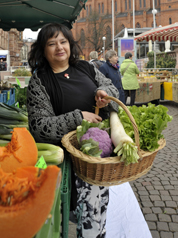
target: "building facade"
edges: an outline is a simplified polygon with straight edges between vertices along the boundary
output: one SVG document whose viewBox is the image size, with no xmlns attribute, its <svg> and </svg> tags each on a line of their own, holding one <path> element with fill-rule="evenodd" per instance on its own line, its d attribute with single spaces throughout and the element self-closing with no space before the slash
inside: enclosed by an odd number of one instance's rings
<svg viewBox="0 0 178 238">
<path fill-rule="evenodd" d="M 20 55 L 21 49 L 23 45 L 23 32 L 20 32 L 15 29 L 11 29 L 11 30 L 7 32 L 8 31 L 2 31 L 4 30 L 0 29 L 0 50 L 8 50 L 10 55 L 10 66 L 19 66 L 21 61 Z M 4 57 L 3 60 L 6 60 Z"/>
<path fill-rule="evenodd" d="M 76 22 L 74 23 L 72 31 L 75 39 L 79 40 L 83 53 L 84 57 L 88 60 L 88 56 L 91 51 L 96 50 L 101 53 L 103 45 L 102 36 L 106 36 L 106 49 L 111 48 L 112 28 L 112 0 L 88 0 L 86 3 L 86 9 L 83 9 L 78 17 Z M 114 36 L 118 33 L 124 28 L 133 28 L 133 0 L 114 0 Z M 170 0 L 154 0 L 155 6 L 157 13 L 155 18 L 156 22 L 156 26 L 163 26 L 178 22 L 178 1 Z M 153 16 L 152 12 L 153 6 L 153 0 L 135 0 L 135 28 L 153 27 Z M 91 33 L 89 28 L 91 21 L 93 24 L 93 29 L 96 31 Z M 101 27 L 94 28 L 98 21 Z M 98 40 L 98 45 L 94 44 L 94 38 Z M 98 34 L 100 36 L 97 38 Z M 92 15 L 95 14 L 95 17 Z M 93 35 L 93 38 L 90 36 Z"/>
</svg>

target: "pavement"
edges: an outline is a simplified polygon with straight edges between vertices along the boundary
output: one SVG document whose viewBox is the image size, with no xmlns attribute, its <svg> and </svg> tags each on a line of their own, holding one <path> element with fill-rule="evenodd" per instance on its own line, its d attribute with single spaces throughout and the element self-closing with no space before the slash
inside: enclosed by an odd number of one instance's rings
<svg viewBox="0 0 178 238">
<path fill-rule="evenodd" d="M 151 169 L 147 174 L 136 180 L 131 182 L 130 183 L 150 230 L 153 238 L 178 238 L 178 103 L 173 102 L 169 101 L 160 101 L 160 103 L 168 108 L 168 114 L 173 116 L 173 120 L 168 123 L 168 127 L 162 132 L 166 140 L 166 146 L 161 150 L 157 154 Z M 76 226 L 73 222 L 69 222 L 69 229 L 68 238 L 77 238 L 76 233 Z"/>
</svg>

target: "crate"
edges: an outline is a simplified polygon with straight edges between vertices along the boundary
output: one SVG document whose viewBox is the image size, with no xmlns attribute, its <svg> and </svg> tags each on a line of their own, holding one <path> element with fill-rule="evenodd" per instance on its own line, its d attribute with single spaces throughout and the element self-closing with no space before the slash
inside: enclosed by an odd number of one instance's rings
<svg viewBox="0 0 178 238">
<path fill-rule="evenodd" d="M 10 105 L 13 105 L 15 102 L 15 88 L 12 88 L 11 91 L 10 101 Z"/>
<path fill-rule="evenodd" d="M 61 206 L 62 224 L 61 238 L 68 238 L 68 230 L 69 220 L 70 208 L 71 190 L 71 161 L 69 153 L 66 150 L 65 152 L 65 157 L 63 165 L 62 176 L 61 193 Z"/>
<path fill-rule="evenodd" d="M 6 99 L 6 94 L 4 93 L 0 93 L 0 102 L 3 103 L 4 103 L 5 97 Z"/>
<path fill-rule="evenodd" d="M 45 223 L 41 229 L 36 235 L 36 236 L 32 238 L 68 238 L 68 229 L 69 219 L 70 207 L 71 187 L 71 175 L 70 177 L 71 171 L 71 163 L 68 152 L 65 151 L 64 162 L 60 165 L 58 166 L 61 168 L 62 172 L 62 179 L 60 187 L 56 192 L 55 199 L 51 213 L 52 217 L 47 219 Z"/>
<path fill-rule="evenodd" d="M 15 103 L 15 88 L 12 88 L 8 90 L 3 90 L 1 91 L 5 94 L 4 99 L 4 103 L 6 103 L 6 104 L 11 106 L 12 105 Z"/>
<path fill-rule="evenodd" d="M 36 235 L 34 238 L 60 238 L 61 228 L 61 184 L 60 186 L 56 191 L 55 198 L 51 212 L 51 217 L 47 219 L 45 223 L 38 233 Z"/>
<path fill-rule="evenodd" d="M 8 102 L 10 99 L 11 94 L 11 90 L 10 89 L 8 90 L 2 90 L 2 93 L 6 94 L 5 95 L 4 99 L 4 103 L 8 104 Z"/>
</svg>

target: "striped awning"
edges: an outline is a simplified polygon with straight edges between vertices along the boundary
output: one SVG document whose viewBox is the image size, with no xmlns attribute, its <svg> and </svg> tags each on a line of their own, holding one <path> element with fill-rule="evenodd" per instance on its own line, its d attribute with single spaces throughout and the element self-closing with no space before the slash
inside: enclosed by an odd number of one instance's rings
<svg viewBox="0 0 178 238">
<path fill-rule="evenodd" d="M 138 42 L 145 41 L 143 40 L 150 41 L 148 40 L 157 41 L 165 41 L 170 40 L 171 42 L 173 41 L 178 42 L 178 22 L 176 22 L 176 23 L 162 27 L 155 28 L 153 29 L 138 35 L 133 39 L 136 40 Z"/>
</svg>

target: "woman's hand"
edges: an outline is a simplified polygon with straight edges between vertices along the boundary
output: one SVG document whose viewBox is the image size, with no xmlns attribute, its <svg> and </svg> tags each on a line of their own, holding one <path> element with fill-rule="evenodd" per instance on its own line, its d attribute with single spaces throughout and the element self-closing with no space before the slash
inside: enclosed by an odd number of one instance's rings
<svg viewBox="0 0 178 238">
<path fill-rule="evenodd" d="M 102 121 L 102 118 L 99 116 L 93 113 L 88 112 L 86 111 L 82 111 L 83 119 L 84 119 L 88 121 L 93 123 L 97 123 Z"/>
<path fill-rule="evenodd" d="M 109 105 L 107 104 L 111 102 L 111 100 L 105 99 L 103 98 L 107 96 L 108 96 L 106 92 L 103 90 L 98 90 L 95 97 L 96 102 L 96 106 L 99 108 L 105 107 Z"/>
</svg>

